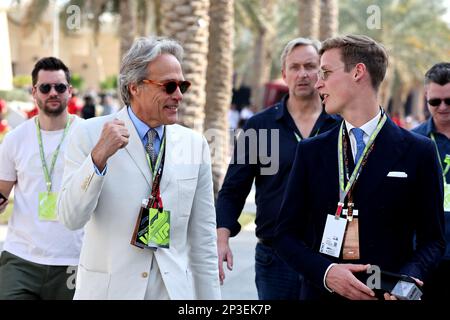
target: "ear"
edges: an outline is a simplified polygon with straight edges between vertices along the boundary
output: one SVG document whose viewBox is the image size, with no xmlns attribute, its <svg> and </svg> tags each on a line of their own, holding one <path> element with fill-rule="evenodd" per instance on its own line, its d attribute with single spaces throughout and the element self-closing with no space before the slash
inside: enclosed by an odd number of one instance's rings
<svg viewBox="0 0 450 320">
<path fill-rule="evenodd" d="M 31 94 L 34 100 L 35 99 L 36 99 L 37 90 L 36 86 L 33 85 L 32 87 Z"/>
<path fill-rule="evenodd" d="M 424 87 L 424 95 L 426 100 L 428 100 L 428 91 L 429 87 L 430 86 L 426 85 Z"/>
<path fill-rule="evenodd" d="M 281 71 L 283 80 L 286 82 L 286 72 L 284 66 Z"/>
<path fill-rule="evenodd" d="M 128 89 L 132 97 L 133 96 L 138 95 L 139 93 L 139 87 L 136 83 L 132 83 L 128 85 Z"/>
<path fill-rule="evenodd" d="M 360 81 L 364 76 L 367 72 L 367 68 L 366 68 L 365 64 L 361 63 L 358 63 L 354 68 L 355 71 L 354 72 L 353 77 L 356 82 Z"/>
</svg>

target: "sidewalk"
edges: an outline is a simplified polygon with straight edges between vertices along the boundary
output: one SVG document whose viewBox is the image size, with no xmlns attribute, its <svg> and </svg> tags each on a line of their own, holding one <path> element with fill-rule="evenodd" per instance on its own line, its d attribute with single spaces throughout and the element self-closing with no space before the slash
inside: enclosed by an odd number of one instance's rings
<svg viewBox="0 0 450 320">
<path fill-rule="evenodd" d="M 249 225 L 245 226 L 237 236 L 230 239 L 230 247 L 233 253 L 234 263 L 233 270 L 229 271 L 226 267 L 226 263 L 224 263 L 225 277 L 224 283 L 221 288 L 222 294 L 222 299 L 227 300 L 257 300 L 258 298 L 255 283 L 254 256 L 255 254 L 256 238 L 254 233 L 255 223 L 250 223 Z"/>
</svg>

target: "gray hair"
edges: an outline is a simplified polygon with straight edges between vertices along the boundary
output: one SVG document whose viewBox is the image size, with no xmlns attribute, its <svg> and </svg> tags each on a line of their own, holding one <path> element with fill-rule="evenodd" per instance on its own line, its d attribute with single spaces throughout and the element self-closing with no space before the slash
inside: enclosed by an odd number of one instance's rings
<svg viewBox="0 0 450 320">
<path fill-rule="evenodd" d="M 281 68 L 284 69 L 286 60 L 286 58 L 296 47 L 309 45 L 313 47 L 317 52 L 319 55 L 319 53 L 321 46 L 320 42 L 317 40 L 299 37 L 292 40 L 288 42 L 283 51 L 280 58 L 281 64 Z"/>
<path fill-rule="evenodd" d="M 125 105 L 129 105 L 131 101 L 131 96 L 129 90 L 129 85 L 133 83 L 138 84 L 149 76 L 147 68 L 149 63 L 162 54 L 172 54 L 181 63 L 184 51 L 181 45 L 176 41 L 172 39 L 164 37 L 142 37 L 137 39 L 136 39 L 129 51 L 124 56 L 121 63 L 119 78 L 119 89 L 121 99 Z"/>
</svg>

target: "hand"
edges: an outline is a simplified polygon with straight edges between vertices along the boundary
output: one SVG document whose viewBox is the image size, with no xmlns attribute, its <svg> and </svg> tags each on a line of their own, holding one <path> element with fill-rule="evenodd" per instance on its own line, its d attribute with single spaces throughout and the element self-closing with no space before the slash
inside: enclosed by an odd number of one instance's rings
<svg viewBox="0 0 450 320">
<path fill-rule="evenodd" d="M 105 123 L 102 130 L 99 140 L 96 145 L 93 149 L 91 155 L 94 163 L 101 172 L 106 165 L 107 160 L 113 155 L 120 149 L 125 147 L 128 143 L 129 139 L 129 133 L 123 121 L 115 119 L 113 121 Z"/>
<path fill-rule="evenodd" d="M 385 294 L 384 292 L 384 296 L 383 294 L 385 300 L 398 300 L 398 298 L 396 296 L 392 295 L 390 295 L 387 291 Z"/>
<path fill-rule="evenodd" d="M 375 293 L 370 288 L 365 285 L 354 276 L 353 273 L 358 272 L 365 272 L 371 265 L 351 264 L 336 264 L 329 269 L 325 280 L 327 287 L 340 295 L 352 300 L 376 300 Z"/>
<path fill-rule="evenodd" d="M 2 214 L 5 210 L 8 204 L 9 204 L 8 200 L 0 199 L 0 214 Z"/>
<path fill-rule="evenodd" d="M 219 276 L 220 284 L 222 285 L 225 278 L 225 273 L 223 267 L 223 262 L 226 261 L 228 270 L 232 271 L 233 265 L 233 255 L 231 250 L 229 246 L 229 242 L 230 232 L 227 228 L 217 228 L 217 236 L 218 258 Z"/>
</svg>

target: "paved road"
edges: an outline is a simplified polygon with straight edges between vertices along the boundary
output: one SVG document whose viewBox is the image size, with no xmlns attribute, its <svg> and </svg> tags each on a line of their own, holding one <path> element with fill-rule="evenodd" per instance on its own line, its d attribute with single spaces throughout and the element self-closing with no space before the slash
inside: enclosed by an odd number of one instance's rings
<svg viewBox="0 0 450 320">
<path fill-rule="evenodd" d="M 225 268 L 226 271 L 224 284 L 222 287 L 222 298 L 228 300 L 257 300 L 258 298 L 255 283 L 254 258 L 256 242 L 256 238 L 254 234 L 254 224 L 250 224 L 243 229 L 236 237 L 230 239 L 230 245 L 234 258 L 234 266 L 232 272 Z"/>
</svg>

